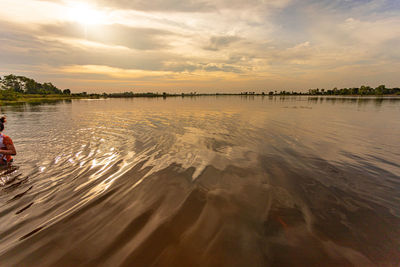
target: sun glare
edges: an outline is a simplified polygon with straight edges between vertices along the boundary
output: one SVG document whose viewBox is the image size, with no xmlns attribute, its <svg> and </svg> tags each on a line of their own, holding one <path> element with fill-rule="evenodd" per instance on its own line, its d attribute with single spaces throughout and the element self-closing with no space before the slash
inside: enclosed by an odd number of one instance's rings
<svg viewBox="0 0 400 267">
<path fill-rule="evenodd" d="M 91 6 L 85 3 L 76 3 L 70 6 L 69 14 L 70 20 L 86 25 L 91 24 L 99 24 L 106 23 L 106 15 L 102 12 L 97 10 Z"/>
</svg>

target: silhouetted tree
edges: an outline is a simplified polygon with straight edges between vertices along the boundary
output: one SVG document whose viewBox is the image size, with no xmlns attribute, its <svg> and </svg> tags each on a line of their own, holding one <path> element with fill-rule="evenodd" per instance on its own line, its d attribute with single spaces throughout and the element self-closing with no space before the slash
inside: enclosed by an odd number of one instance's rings
<svg viewBox="0 0 400 267">
<path fill-rule="evenodd" d="M 63 94 L 70 95 L 71 93 L 70 89 L 64 89 L 63 92 Z M 103 94 L 105 94 L 104 92 Z"/>
</svg>

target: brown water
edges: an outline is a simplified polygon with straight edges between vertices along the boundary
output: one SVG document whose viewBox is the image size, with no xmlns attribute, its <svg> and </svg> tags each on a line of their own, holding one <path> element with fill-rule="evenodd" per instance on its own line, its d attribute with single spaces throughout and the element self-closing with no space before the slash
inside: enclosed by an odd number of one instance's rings
<svg viewBox="0 0 400 267">
<path fill-rule="evenodd" d="M 5 133 L 12 137 L 18 152 L 14 164 L 17 169 L 3 170 L 2 178 L 11 181 L 0 188 L 0 266 L 399 266 L 400 255 L 400 99 L 279 97 L 237 97 L 217 97 L 86 100 L 35 105 L 3 106 L 0 111 L 8 116 Z"/>
</svg>

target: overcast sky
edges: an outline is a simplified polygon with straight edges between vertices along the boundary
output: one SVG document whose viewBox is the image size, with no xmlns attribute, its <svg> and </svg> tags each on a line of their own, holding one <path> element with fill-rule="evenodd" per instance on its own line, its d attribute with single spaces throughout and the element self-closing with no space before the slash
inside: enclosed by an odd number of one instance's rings
<svg viewBox="0 0 400 267">
<path fill-rule="evenodd" d="M 309 88 L 327 88 L 385 84 L 389 87 L 400 87 L 400 0 L 165 0 L 88 0 L 84 1 L 44 0 L 0 0 L 0 75 L 11 73 L 30 77 L 40 82 L 50 81 L 61 89 L 69 88 L 73 91 L 104 92 L 136 91 L 199 92 L 225 92 L 285 90 L 305 90 Z"/>
</svg>

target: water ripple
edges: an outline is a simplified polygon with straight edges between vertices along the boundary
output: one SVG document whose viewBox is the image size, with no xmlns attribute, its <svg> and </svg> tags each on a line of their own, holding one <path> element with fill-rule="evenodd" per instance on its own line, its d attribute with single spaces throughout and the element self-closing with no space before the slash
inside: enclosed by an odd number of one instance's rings
<svg viewBox="0 0 400 267">
<path fill-rule="evenodd" d="M 386 119 L 398 111 L 398 102 L 381 102 L 378 107 L 371 101 L 320 100 L 301 98 L 228 98 L 118 99 L 91 102 L 83 101 L 45 105 L 2 108 L 8 117 L 7 130 L 19 150 L 13 167 L 1 169 L 0 214 L 0 262 L 7 266 L 73 266 L 79 264 L 89 266 L 151 266 L 266 266 L 306 266 L 324 264 L 328 266 L 394 266 L 398 259 L 400 211 L 398 205 L 400 198 L 400 146 L 397 140 L 400 133 L 400 122 L 391 120 L 390 128 Z"/>
</svg>

